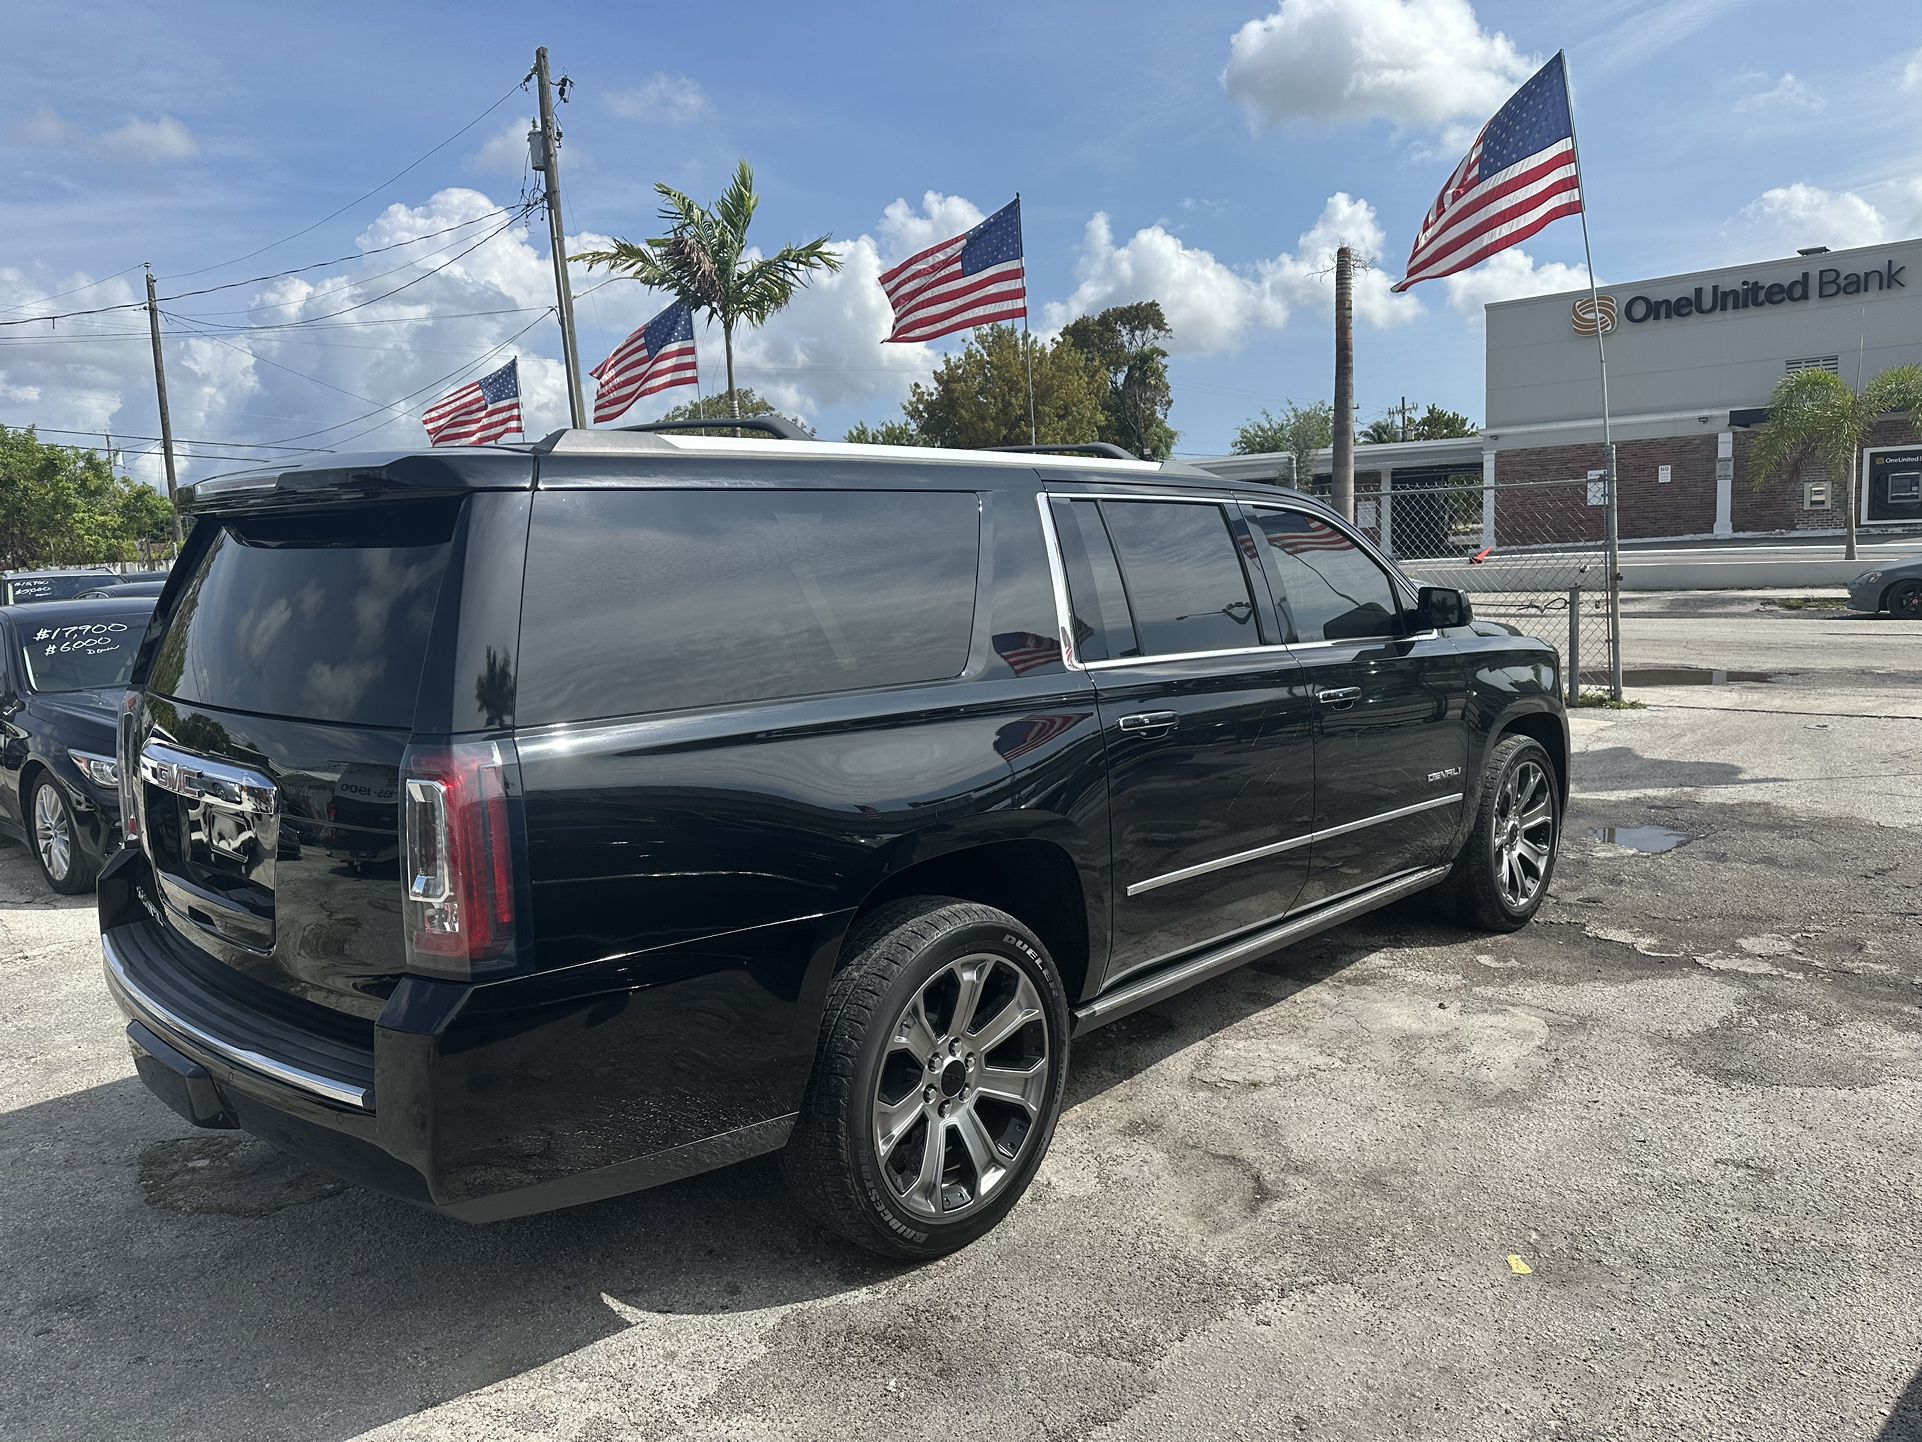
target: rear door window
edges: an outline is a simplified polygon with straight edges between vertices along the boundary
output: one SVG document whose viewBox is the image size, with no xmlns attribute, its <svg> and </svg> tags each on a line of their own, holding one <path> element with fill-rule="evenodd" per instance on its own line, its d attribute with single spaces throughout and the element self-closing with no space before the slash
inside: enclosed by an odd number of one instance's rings
<svg viewBox="0 0 1922 1442">
<path fill-rule="evenodd" d="M 1404 633 L 1395 587 L 1384 569 L 1338 528 L 1309 513 L 1287 509 L 1254 509 L 1249 512 L 1257 532 L 1267 543 L 1263 549 L 1284 610 L 1293 622 L 1295 640 L 1302 642 L 1390 638 Z"/>
<path fill-rule="evenodd" d="M 1255 618 L 1256 608 L 1223 507 L 1217 503 L 1102 500 L 1099 508 L 1118 561 L 1141 654 L 1151 656 L 1233 649 L 1262 645 Z"/>
<path fill-rule="evenodd" d="M 528 549 L 521 638 L 518 718 L 522 724 L 582 720 L 926 682 L 958 676 L 968 664 L 980 549 L 980 502 L 973 492 L 664 489 L 547 491 L 536 502 Z"/>
<path fill-rule="evenodd" d="M 181 701 L 266 714 L 374 727 L 411 728 L 425 655 L 458 508 L 452 501 L 383 506 L 341 506 L 304 514 L 226 520 L 187 583 L 153 664 L 148 683 L 152 690 Z"/>
<path fill-rule="evenodd" d="M 1128 658 L 1141 655 L 1117 562 L 1096 501 L 1053 499 L 1051 504 L 1069 591 L 1077 656 L 1086 661 Z"/>
</svg>

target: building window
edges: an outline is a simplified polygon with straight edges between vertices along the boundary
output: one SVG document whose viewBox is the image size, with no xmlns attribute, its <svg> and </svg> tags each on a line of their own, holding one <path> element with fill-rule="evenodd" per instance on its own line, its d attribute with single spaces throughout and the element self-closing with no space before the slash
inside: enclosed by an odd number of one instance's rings
<svg viewBox="0 0 1922 1442">
<path fill-rule="evenodd" d="M 1839 374 L 1839 357 L 1834 355 L 1791 359 L 1785 362 L 1785 374 L 1791 375 L 1810 370 L 1825 370 L 1833 374 Z"/>
<path fill-rule="evenodd" d="M 1822 482 L 1805 482 L 1803 486 L 1803 510 L 1828 510 L 1831 506 L 1829 482 Z"/>
</svg>

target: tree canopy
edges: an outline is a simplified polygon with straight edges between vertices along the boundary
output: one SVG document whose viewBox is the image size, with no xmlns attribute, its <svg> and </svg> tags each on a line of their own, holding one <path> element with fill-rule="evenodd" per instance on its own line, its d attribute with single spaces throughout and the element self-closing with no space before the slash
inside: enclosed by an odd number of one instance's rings
<svg viewBox="0 0 1922 1442">
<path fill-rule="evenodd" d="M 1363 428 L 1359 438 L 1363 442 L 1375 444 L 1422 440 L 1437 440 L 1474 437 L 1480 429 L 1463 414 L 1430 403 L 1418 415 L 1413 406 L 1401 406 Z"/>
<path fill-rule="evenodd" d="M 1177 435 L 1166 422 L 1173 401 L 1163 343 L 1172 333 L 1158 302 L 1150 300 L 1110 308 L 1075 320 L 1065 327 L 1060 338 L 1086 355 L 1106 375 L 1107 391 L 1103 401 L 1103 420 L 1097 440 L 1109 442 L 1143 459 L 1160 460 L 1170 456 Z"/>
<path fill-rule="evenodd" d="M 140 542 L 171 545 L 173 509 L 167 498 L 142 482 L 116 474 L 98 453 L 41 442 L 33 429 L 0 428 L 0 566 L 18 569 L 140 559 Z"/>
<path fill-rule="evenodd" d="M 782 412 L 751 388 L 744 387 L 735 392 L 732 402 L 727 393 L 718 393 L 673 407 L 659 419 L 666 421 L 713 420 L 721 421 L 737 417 L 777 416 L 789 421 L 812 435 L 814 430 L 803 422 Z M 731 427 L 719 426 L 710 431 L 695 431 L 690 434 L 726 436 L 735 434 Z M 743 431 L 743 437 L 764 436 L 763 432 Z"/>
<path fill-rule="evenodd" d="M 1286 402 L 1279 416 L 1265 409 L 1238 428 L 1232 443 L 1233 450 L 1238 454 L 1287 453 L 1293 458 L 1295 484 L 1306 486 L 1312 479 L 1314 471 L 1314 453 L 1331 445 L 1333 437 L 1333 408 L 1329 402 L 1315 402 L 1303 407 L 1291 400 Z"/>
<path fill-rule="evenodd" d="M 1035 425 L 1041 444 L 1087 443 L 1100 439 L 1108 390 L 1106 374 L 1081 350 L 1061 337 L 1048 346 L 1008 325 L 996 325 L 975 332 L 963 350 L 944 358 L 929 384 L 915 383 L 903 408 L 906 421 L 929 445 L 967 448 L 1028 443 L 1030 438 L 1026 356 L 1032 356 L 1035 399 Z"/>
</svg>

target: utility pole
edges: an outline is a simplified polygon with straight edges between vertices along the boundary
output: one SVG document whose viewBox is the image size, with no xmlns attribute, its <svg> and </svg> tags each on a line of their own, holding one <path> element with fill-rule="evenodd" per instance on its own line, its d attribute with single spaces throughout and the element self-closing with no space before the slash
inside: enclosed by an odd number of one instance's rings
<svg viewBox="0 0 1922 1442">
<path fill-rule="evenodd" d="M 543 177 L 543 191 L 549 222 L 550 240 L 557 295 L 557 305 L 572 427 L 583 428 L 587 425 L 578 352 L 573 301 L 566 268 L 565 237 L 558 160 L 560 133 L 555 119 L 553 93 L 547 50 L 544 46 L 536 50 L 534 73 L 538 83 L 539 126 L 532 163 Z"/>
<path fill-rule="evenodd" d="M 1398 411 L 1399 421 L 1399 438 L 1402 442 L 1406 442 L 1408 438 L 1408 428 L 1409 406 L 1404 394 L 1400 399 L 1400 403 Z"/>
<path fill-rule="evenodd" d="M 158 310 L 154 277 L 148 264 L 145 277 L 159 419 L 169 503 L 177 506 L 177 479 Z M 177 548 L 183 538 L 177 508 L 173 515 L 173 538 Z"/>
<path fill-rule="evenodd" d="M 1352 288 L 1353 284 L 1353 254 L 1345 244 L 1335 252 L 1335 366 L 1332 451 L 1332 502 L 1337 513 L 1352 522 L 1354 515 L 1354 376 Z"/>
</svg>

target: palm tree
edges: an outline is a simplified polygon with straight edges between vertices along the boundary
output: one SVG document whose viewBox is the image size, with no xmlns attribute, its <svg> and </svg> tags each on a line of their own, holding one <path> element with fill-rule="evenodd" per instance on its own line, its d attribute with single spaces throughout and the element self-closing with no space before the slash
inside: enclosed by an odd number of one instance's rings
<svg viewBox="0 0 1922 1442">
<path fill-rule="evenodd" d="M 665 183 L 654 186 L 662 201 L 658 216 L 669 228 L 666 236 L 645 242 L 615 241 L 611 249 L 581 253 L 572 258 L 591 267 L 605 266 L 655 289 L 669 292 L 695 312 L 717 319 L 723 332 L 730 416 L 740 418 L 734 372 L 733 335 L 737 325 L 759 326 L 790 303 L 816 271 L 837 271 L 842 258 L 828 247 L 828 235 L 760 259 L 747 258 L 747 234 L 758 203 L 752 170 L 744 158 L 727 188 L 710 209 Z"/>
<path fill-rule="evenodd" d="M 1771 395 L 1769 420 L 1757 440 L 1751 458 L 1758 483 L 1810 457 L 1820 461 L 1829 477 L 1844 477 L 1846 514 L 1846 558 L 1856 559 L 1856 465 L 1871 427 L 1882 415 L 1903 414 L 1916 429 L 1922 429 L 1922 366 L 1911 364 L 1886 369 L 1859 392 L 1851 389 L 1837 374 L 1821 369 L 1807 369 L 1785 376 Z"/>
</svg>

